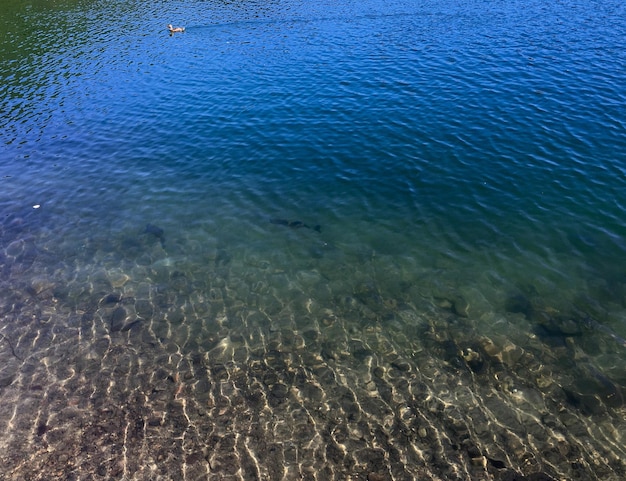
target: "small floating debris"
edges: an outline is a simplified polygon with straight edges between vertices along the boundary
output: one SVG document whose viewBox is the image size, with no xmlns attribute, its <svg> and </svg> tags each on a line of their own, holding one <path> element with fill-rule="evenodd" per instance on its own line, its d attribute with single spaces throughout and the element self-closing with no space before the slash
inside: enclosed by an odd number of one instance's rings
<svg viewBox="0 0 626 481">
<path fill-rule="evenodd" d="M 31 207 L 34 209 L 38 209 L 42 206 L 40 204 L 36 204 Z"/>
</svg>

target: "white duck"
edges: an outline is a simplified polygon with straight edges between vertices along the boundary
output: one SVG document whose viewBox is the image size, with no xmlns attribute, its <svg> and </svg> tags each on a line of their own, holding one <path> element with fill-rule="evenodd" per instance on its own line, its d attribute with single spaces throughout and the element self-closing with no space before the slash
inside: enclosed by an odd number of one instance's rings
<svg viewBox="0 0 626 481">
<path fill-rule="evenodd" d="M 172 24 L 168 24 L 168 29 L 170 33 L 182 32 L 186 31 L 184 27 L 173 27 Z"/>
</svg>

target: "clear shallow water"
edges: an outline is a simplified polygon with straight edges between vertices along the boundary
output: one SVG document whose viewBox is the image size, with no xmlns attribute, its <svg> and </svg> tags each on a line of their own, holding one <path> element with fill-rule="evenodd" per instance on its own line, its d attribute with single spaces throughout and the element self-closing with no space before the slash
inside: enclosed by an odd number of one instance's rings
<svg viewBox="0 0 626 481">
<path fill-rule="evenodd" d="M 11 480 L 44 470 L 46 463 L 69 476 L 177 477 L 227 479 L 367 478 L 502 479 L 511 474 L 573 479 L 620 479 L 623 475 L 626 297 L 624 204 L 626 133 L 622 4 L 612 1 L 590 2 L 377 2 L 359 2 L 132 3 L 59 2 L 53 6 L 6 4 L 0 56 L 2 63 L 2 191 L 0 201 L 3 281 L 2 396 L 15 407 L 2 420 L 8 434 L 4 465 Z M 321 232 L 271 223 L 272 217 L 321 226 Z M 186 33 L 169 37 L 164 27 L 169 22 L 185 24 Z"/>
</svg>

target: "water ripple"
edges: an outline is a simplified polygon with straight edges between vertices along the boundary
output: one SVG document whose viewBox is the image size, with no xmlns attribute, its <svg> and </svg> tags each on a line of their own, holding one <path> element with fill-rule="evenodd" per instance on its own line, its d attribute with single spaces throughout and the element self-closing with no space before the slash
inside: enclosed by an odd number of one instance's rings
<svg viewBox="0 0 626 481">
<path fill-rule="evenodd" d="M 42 339 L 77 331 L 94 337 L 83 350 L 92 352 L 124 333 L 124 343 L 104 348 L 106 369 L 133 371 L 134 323 L 125 317 L 135 309 L 149 325 L 141 346 L 170 359 L 190 355 L 194 369 L 224 367 L 210 374 L 212 403 L 235 398 L 239 388 L 220 398 L 239 362 L 261 344 L 260 365 L 281 365 L 279 348 L 304 344 L 327 374 L 314 373 L 317 384 L 339 372 L 361 334 L 377 347 L 356 347 L 374 394 L 401 372 L 413 374 L 440 360 L 431 379 L 440 379 L 450 368 L 481 399 L 478 406 L 502 400 L 524 406 L 526 399 L 591 410 L 607 423 L 624 383 L 615 366 L 625 364 L 619 341 L 624 334 L 624 274 L 620 261 L 626 254 L 624 211 L 626 134 L 623 1 L 603 0 L 590 9 L 587 2 L 352 1 L 290 2 L 58 2 L 42 5 L 10 4 L 0 23 L 6 33 L 0 41 L 1 182 L 0 262 L 8 299 L 1 312 L 22 319 L 36 319 L 41 339 L 21 325 L 14 327 L 19 335 L 10 362 L 24 361 L 26 346 L 38 346 L 37 354 L 61 364 Z M 505 347 L 493 354 L 500 364 L 516 353 L 508 378 L 542 361 L 542 386 L 576 386 L 570 367 L 606 395 L 602 402 L 589 393 L 540 390 L 535 372 L 524 378 L 524 388 L 476 386 L 471 353 L 485 353 L 501 340 Z M 394 384 L 389 397 L 367 394 L 358 379 L 343 395 L 364 402 L 376 398 L 391 403 L 409 388 Z M 172 392 L 175 404 L 190 386 L 163 378 L 173 389 L 141 386 L 151 393 Z M 286 399 L 293 393 L 272 382 L 259 399 Z M 424 382 L 448 410 L 457 401 L 425 377 Z M 28 432 L 46 440 L 58 435 L 44 420 Z M 169 35 L 164 26 L 171 21 L 187 26 L 185 34 Z M 559 455 L 558 477 L 566 479 L 573 468 Z M 330 345 L 345 336 L 349 345 L 332 349 L 317 344 L 320 336 Z M 479 457 L 450 464 L 479 470 Z M 570 320 L 594 313 L 572 332 Z M 55 295 L 72 314 L 54 310 Z M 430 428 L 418 426 L 426 450 Z M 10 377 L 2 376 L 0 389 L 13 389 Z M 254 383 L 253 362 L 241 361 Z M 447 426 L 451 437 L 460 426 L 451 420 Z M 205 456 L 188 452 L 190 465 Z M 502 448 L 475 434 L 497 453 Z M 73 378 L 60 368 L 59 379 Z"/>
</svg>

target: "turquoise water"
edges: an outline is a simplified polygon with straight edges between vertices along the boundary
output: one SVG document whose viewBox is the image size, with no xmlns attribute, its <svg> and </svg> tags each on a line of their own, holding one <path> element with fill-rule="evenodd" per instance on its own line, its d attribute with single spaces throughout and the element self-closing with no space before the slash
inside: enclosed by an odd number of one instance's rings
<svg viewBox="0 0 626 481">
<path fill-rule="evenodd" d="M 626 109 L 625 6 L 615 0 L 544 2 L 497 1 L 183 2 L 2 2 L 0 130 L 1 396 L 11 408 L 0 419 L 6 435 L 1 457 L 7 479 L 44 479 L 52 470 L 69 479 L 508 479 L 623 479 L 625 467 L 626 327 Z M 185 32 L 169 35 L 166 24 L 185 25 Z"/>
</svg>

